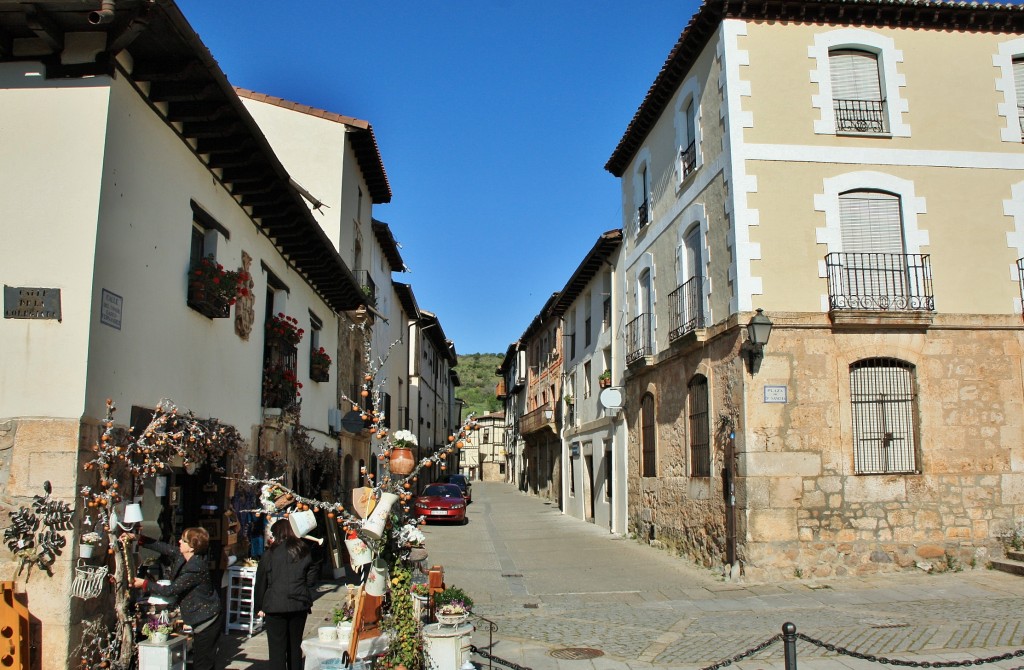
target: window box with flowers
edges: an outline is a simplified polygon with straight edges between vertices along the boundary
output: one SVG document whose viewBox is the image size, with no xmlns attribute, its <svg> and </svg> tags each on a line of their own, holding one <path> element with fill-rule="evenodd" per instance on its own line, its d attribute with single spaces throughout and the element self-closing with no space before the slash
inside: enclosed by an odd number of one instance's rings
<svg viewBox="0 0 1024 670">
<path fill-rule="evenodd" d="M 267 322 L 265 328 L 268 342 L 294 348 L 299 344 L 304 334 L 304 330 L 298 327 L 298 320 L 283 313 L 279 313 Z"/>
<path fill-rule="evenodd" d="M 225 270 L 223 266 L 217 263 L 215 257 L 210 255 L 200 259 L 189 271 L 187 301 L 188 306 L 209 318 L 229 318 L 231 307 L 238 298 L 248 295 L 249 274 L 242 270 L 236 271 Z"/>
<path fill-rule="evenodd" d="M 325 382 L 329 381 L 329 370 L 332 362 L 331 358 L 322 346 L 312 351 L 310 357 L 309 371 L 310 380 L 318 382 Z"/>
</svg>

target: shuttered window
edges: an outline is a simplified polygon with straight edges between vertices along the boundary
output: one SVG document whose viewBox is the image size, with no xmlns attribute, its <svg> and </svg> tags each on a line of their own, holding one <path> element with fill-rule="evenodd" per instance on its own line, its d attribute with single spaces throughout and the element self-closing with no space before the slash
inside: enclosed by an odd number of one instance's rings
<svg viewBox="0 0 1024 670">
<path fill-rule="evenodd" d="M 710 443 L 710 437 L 708 411 L 709 407 L 708 398 L 708 383 L 707 378 L 701 375 L 696 375 L 688 385 L 689 425 L 691 476 L 696 477 L 709 477 L 711 472 Z"/>
<path fill-rule="evenodd" d="M 914 366 L 904 361 L 887 358 L 873 358 L 859 361 L 851 366 L 850 375 L 854 449 L 854 469 L 857 474 L 909 473 L 918 472 L 917 459 L 916 432 L 917 402 Z"/>
<path fill-rule="evenodd" d="M 906 259 L 904 252 L 899 197 L 887 193 L 867 192 L 851 192 L 839 196 L 840 225 L 843 253 L 844 294 L 859 297 L 868 305 L 888 304 L 894 299 L 906 298 L 909 292 Z M 896 301 L 903 305 L 903 300 Z"/>
<path fill-rule="evenodd" d="M 653 477 L 657 476 L 656 467 L 656 441 L 654 399 L 653 394 L 647 393 L 642 397 L 640 414 L 641 424 L 641 441 L 642 445 L 641 468 L 641 477 Z"/>
<path fill-rule="evenodd" d="M 887 121 L 885 117 L 884 101 L 879 74 L 878 55 L 865 51 L 844 49 L 829 52 L 829 64 L 836 121 L 837 132 L 851 132 L 882 133 L 887 131 Z"/>
<path fill-rule="evenodd" d="M 904 253 L 899 197 L 890 193 L 863 191 L 854 191 L 839 195 L 839 208 L 843 252 Z"/>
<path fill-rule="evenodd" d="M 1024 58 L 1015 58 L 1013 61 L 1013 70 L 1015 87 L 1019 121 L 1021 125 L 1022 131 L 1024 131 Z"/>
</svg>

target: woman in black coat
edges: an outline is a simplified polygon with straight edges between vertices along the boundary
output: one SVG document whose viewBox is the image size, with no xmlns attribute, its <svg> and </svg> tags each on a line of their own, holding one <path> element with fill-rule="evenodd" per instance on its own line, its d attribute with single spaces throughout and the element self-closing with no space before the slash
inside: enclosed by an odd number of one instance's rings
<svg viewBox="0 0 1024 670">
<path fill-rule="evenodd" d="M 255 609 L 264 617 L 268 640 L 270 668 L 274 670 L 303 670 L 301 646 L 302 635 L 313 600 L 312 589 L 316 582 L 319 569 L 318 563 L 314 561 L 307 543 L 295 535 L 288 520 L 284 519 L 276 521 L 271 528 L 274 543 L 262 556 L 257 571 L 254 592 Z"/>
<path fill-rule="evenodd" d="M 176 548 L 164 543 L 142 537 L 139 542 L 147 548 L 157 552 L 169 560 L 170 564 L 168 575 L 172 582 L 168 585 L 161 585 L 142 578 L 134 578 L 133 586 L 157 596 L 174 598 L 178 603 L 182 619 L 193 629 L 192 660 L 194 670 L 213 670 L 216 657 L 216 650 L 222 629 L 221 600 L 219 593 L 214 589 L 208 569 L 206 555 L 209 548 L 209 534 L 204 528 L 192 527 L 184 530 Z"/>
</svg>

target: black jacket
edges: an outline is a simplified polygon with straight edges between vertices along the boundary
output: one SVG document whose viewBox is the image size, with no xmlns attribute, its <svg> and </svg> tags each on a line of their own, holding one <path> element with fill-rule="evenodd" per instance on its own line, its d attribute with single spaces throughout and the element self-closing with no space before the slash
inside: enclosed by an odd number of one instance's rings
<svg viewBox="0 0 1024 670">
<path fill-rule="evenodd" d="M 179 603 L 181 616 L 185 623 L 193 627 L 205 622 L 221 613 L 221 600 L 219 594 L 213 587 L 205 556 L 194 555 L 187 561 L 178 549 L 167 544 L 142 538 L 143 545 L 169 559 L 170 565 L 167 575 L 173 582 L 169 585 L 161 585 L 149 580 L 145 589 L 150 593 L 162 597 L 174 597 Z"/>
<path fill-rule="evenodd" d="M 262 611 L 266 613 L 284 613 L 310 610 L 313 600 L 312 589 L 316 583 L 320 565 L 309 552 L 297 561 L 293 561 L 286 546 L 275 546 L 266 551 L 263 555 L 258 566 L 254 588 L 254 603 L 256 611 Z"/>
</svg>

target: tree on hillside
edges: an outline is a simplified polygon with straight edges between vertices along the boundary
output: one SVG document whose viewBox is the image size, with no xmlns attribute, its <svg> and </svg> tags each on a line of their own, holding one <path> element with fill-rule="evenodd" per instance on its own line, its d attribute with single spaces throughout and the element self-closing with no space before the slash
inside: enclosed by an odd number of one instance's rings
<svg viewBox="0 0 1024 670">
<path fill-rule="evenodd" d="M 495 372 L 505 356 L 501 354 L 489 353 L 475 353 L 471 354 L 459 354 L 457 370 L 462 385 L 456 388 L 456 397 L 464 402 L 463 417 L 472 412 L 478 415 L 502 410 L 503 402 L 496 397 L 495 392 L 499 378 Z"/>
</svg>

